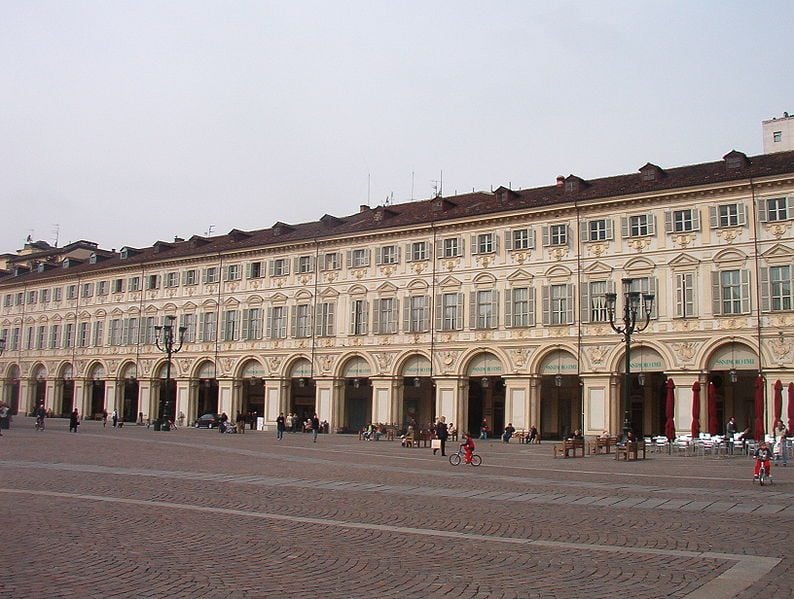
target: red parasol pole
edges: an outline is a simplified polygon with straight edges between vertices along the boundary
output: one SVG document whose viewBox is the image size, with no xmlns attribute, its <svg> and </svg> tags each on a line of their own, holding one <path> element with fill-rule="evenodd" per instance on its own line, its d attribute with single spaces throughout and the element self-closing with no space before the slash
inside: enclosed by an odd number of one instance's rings
<svg viewBox="0 0 794 599">
<path fill-rule="evenodd" d="M 668 378 L 666 382 L 666 413 L 665 436 L 672 441 L 675 437 L 674 410 L 674 393 L 675 385 L 673 379 Z"/>
<path fill-rule="evenodd" d="M 794 435 L 794 382 L 790 382 L 788 386 L 788 400 L 787 404 L 788 424 L 788 435 Z"/>
<path fill-rule="evenodd" d="M 759 374 L 756 379 L 755 386 L 754 406 L 755 410 L 754 429 L 754 438 L 758 441 L 764 440 L 764 425 L 763 421 L 764 409 L 764 378 Z"/>
<path fill-rule="evenodd" d="M 782 417 L 782 395 L 783 385 L 781 381 L 777 380 L 774 385 L 773 413 L 773 422 L 776 426 L 776 424 Z"/>
<path fill-rule="evenodd" d="M 700 391 L 701 387 L 699 381 L 696 381 L 692 387 L 693 394 L 692 413 L 692 418 L 691 433 L 693 438 L 697 437 L 700 432 L 700 425 L 699 421 L 700 415 Z"/>
</svg>

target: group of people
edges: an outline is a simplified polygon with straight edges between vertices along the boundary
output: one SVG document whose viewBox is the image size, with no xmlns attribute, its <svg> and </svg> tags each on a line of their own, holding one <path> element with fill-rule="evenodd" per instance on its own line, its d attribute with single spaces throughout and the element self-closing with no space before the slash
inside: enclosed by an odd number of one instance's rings
<svg viewBox="0 0 794 599">
<path fill-rule="evenodd" d="M 282 411 L 276 419 L 277 440 L 282 440 L 284 432 L 290 429 L 293 433 L 298 431 L 301 420 L 298 416 L 291 413 L 285 417 Z M 311 432 L 313 436 L 313 442 L 316 442 L 318 433 L 323 425 L 320 421 L 316 412 L 312 417 L 307 419 L 302 425 L 304 432 Z"/>
</svg>

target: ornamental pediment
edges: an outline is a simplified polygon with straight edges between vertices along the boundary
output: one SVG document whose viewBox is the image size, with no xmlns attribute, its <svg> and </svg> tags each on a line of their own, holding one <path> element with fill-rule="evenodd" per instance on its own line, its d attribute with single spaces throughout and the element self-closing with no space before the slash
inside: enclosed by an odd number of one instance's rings
<svg viewBox="0 0 794 599">
<path fill-rule="evenodd" d="M 508 281 L 513 284 L 520 282 L 531 282 L 534 277 L 531 273 L 523 269 L 517 269 L 510 274 L 507 278 Z"/>
<path fill-rule="evenodd" d="M 713 262 L 716 264 L 743 262 L 747 260 L 747 255 L 740 251 L 732 248 L 728 248 L 717 253 L 713 258 Z"/>
<path fill-rule="evenodd" d="M 783 244 L 777 243 L 761 255 L 770 262 L 775 262 L 782 261 L 790 263 L 794 258 L 794 250 Z"/>
<path fill-rule="evenodd" d="M 378 293 L 383 294 L 393 294 L 397 292 L 398 288 L 392 283 L 387 281 L 381 285 L 377 288 Z"/>
<path fill-rule="evenodd" d="M 338 291 L 334 288 L 327 288 L 321 292 L 320 295 L 323 299 L 331 299 L 336 298 L 340 295 Z"/>
<path fill-rule="evenodd" d="M 545 277 L 549 279 L 553 279 L 570 278 L 572 274 L 571 270 L 564 266 L 558 265 L 550 268 L 544 273 Z"/>
<path fill-rule="evenodd" d="M 428 284 L 426 280 L 422 279 L 412 279 L 407 286 L 408 289 L 412 291 L 423 291 L 428 289 Z"/>
<path fill-rule="evenodd" d="M 282 293 L 279 292 L 274 294 L 270 297 L 270 302 L 273 303 L 286 303 L 288 299 L 286 295 Z"/>
<path fill-rule="evenodd" d="M 365 295 L 367 292 L 367 288 L 362 285 L 354 285 L 349 288 L 348 293 L 350 295 Z"/>
<path fill-rule="evenodd" d="M 460 281 L 456 277 L 448 276 L 439 283 L 439 287 L 444 288 L 460 288 L 462 285 Z"/>
<path fill-rule="evenodd" d="M 592 276 L 603 275 L 608 277 L 614 270 L 611 266 L 601 261 L 597 261 L 584 269 L 585 274 Z"/>
<path fill-rule="evenodd" d="M 489 273 L 480 273 L 473 279 L 473 283 L 478 286 L 491 286 L 495 284 L 496 280 L 494 276 Z"/>
<path fill-rule="evenodd" d="M 673 268 L 684 268 L 695 267 L 699 265 L 700 261 L 688 254 L 682 253 L 677 256 L 669 261 L 668 265 Z"/>
<path fill-rule="evenodd" d="M 637 257 L 627 262 L 624 267 L 627 273 L 634 274 L 648 273 L 653 270 L 656 266 L 654 262 L 644 257 Z"/>
</svg>

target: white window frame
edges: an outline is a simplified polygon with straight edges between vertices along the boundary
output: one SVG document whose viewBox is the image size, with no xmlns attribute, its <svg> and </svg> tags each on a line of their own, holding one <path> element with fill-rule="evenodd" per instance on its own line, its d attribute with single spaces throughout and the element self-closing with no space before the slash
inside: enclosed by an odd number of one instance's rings
<svg viewBox="0 0 794 599">
<path fill-rule="evenodd" d="M 397 298 L 392 297 L 375 299 L 373 303 L 373 334 L 394 334 L 398 332 L 399 309 L 399 302 Z"/>
<path fill-rule="evenodd" d="M 673 273 L 675 284 L 675 318 L 689 318 L 698 317 L 696 295 L 697 291 L 696 287 L 697 273 L 693 271 L 677 272 Z"/>
<path fill-rule="evenodd" d="M 266 338 L 272 340 L 283 339 L 287 337 L 287 326 L 288 318 L 286 306 L 269 306 L 267 309 L 267 319 Z"/>
<path fill-rule="evenodd" d="M 543 324 L 547 326 L 558 326 L 569 325 L 573 323 L 574 285 L 569 283 L 555 283 L 542 287 L 543 315 Z"/>
<path fill-rule="evenodd" d="M 735 268 L 717 270 L 712 272 L 712 309 L 715 316 L 731 316 L 750 313 L 751 306 L 750 299 L 750 279 L 748 270 Z"/>
<path fill-rule="evenodd" d="M 335 313 L 335 302 L 322 302 L 317 307 L 318 312 L 316 320 L 316 334 L 320 337 L 331 337 L 335 336 L 335 321 L 334 317 Z"/>
<path fill-rule="evenodd" d="M 471 329 L 494 329 L 498 327 L 499 317 L 499 295 L 497 290 L 477 290 L 470 293 L 470 320 L 469 325 Z"/>
<path fill-rule="evenodd" d="M 524 286 L 516 286 L 507 290 L 505 294 L 505 328 L 527 328 L 535 326 L 536 321 L 535 316 L 535 289 L 529 285 Z"/>
</svg>

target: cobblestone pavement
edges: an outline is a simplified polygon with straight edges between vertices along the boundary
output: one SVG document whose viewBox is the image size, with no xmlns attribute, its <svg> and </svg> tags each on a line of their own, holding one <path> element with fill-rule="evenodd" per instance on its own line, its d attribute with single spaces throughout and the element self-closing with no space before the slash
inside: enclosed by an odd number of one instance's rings
<svg viewBox="0 0 794 599">
<path fill-rule="evenodd" d="M 794 593 L 794 467 L 774 469 L 774 485 L 761 488 L 751 480 L 751 460 L 746 457 L 682 457 L 651 453 L 645 462 L 616 462 L 612 456 L 590 456 L 584 459 L 553 459 L 551 443 L 531 446 L 490 441 L 478 444 L 483 466 L 453 466 L 429 449 L 405 449 L 396 441 L 362 442 L 356 437 L 322 434 L 315 445 L 309 435 L 288 433 L 280 443 L 271 432 L 223 435 L 207 430 L 185 429 L 167 433 L 129 425 L 119 430 L 85 421 L 78 434 L 67 433 L 68 422 L 52 418 L 43 433 L 35 432 L 32 419 L 18 418 L 0 440 L 0 597 L 328 597 L 607 598 L 618 594 L 641 598 L 791 597 Z"/>
</svg>

